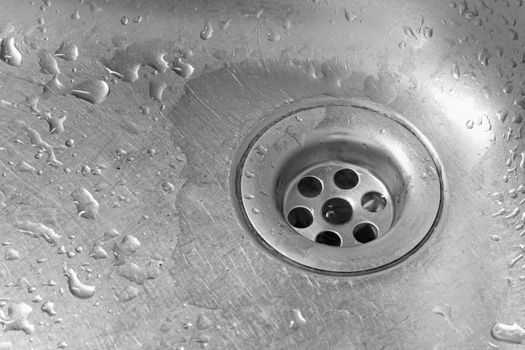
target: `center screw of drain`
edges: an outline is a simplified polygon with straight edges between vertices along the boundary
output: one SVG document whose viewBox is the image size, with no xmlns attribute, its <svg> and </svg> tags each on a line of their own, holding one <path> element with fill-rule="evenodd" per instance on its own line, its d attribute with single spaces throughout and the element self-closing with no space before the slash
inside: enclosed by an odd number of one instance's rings
<svg viewBox="0 0 525 350">
<path fill-rule="evenodd" d="M 239 208 L 249 228 L 269 246 L 286 258 L 305 267 L 328 272 L 356 274 L 380 269 L 414 252 L 436 224 L 441 202 L 442 185 L 439 168 L 429 146 L 421 141 L 416 130 L 411 129 L 401 116 L 364 103 L 331 100 L 327 102 L 314 101 L 284 106 L 269 117 L 249 135 L 235 173 L 235 181 Z"/>
</svg>

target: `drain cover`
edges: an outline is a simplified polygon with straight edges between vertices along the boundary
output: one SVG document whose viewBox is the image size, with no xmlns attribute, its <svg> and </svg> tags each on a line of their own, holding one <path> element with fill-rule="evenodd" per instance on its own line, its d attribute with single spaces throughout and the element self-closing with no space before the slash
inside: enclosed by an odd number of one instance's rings
<svg viewBox="0 0 525 350">
<path fill-rule="evenodd" d="M 266 124 L 255 128 L 245 143 L 244 152 L 238 165 L 235 181 L 240 210 L 248 225 L 268 246 L 286 258 L 305 267 L 331 273 L 361 274 L 387 267 L 407 256 L 423 243 L 436 222 L 441 205 L 442 184 L 439 165 L 420 135 L 399 116 L 363 102 L 330 100 L 305 103 L 283 107 L 265 120 Z"/>
</svg>

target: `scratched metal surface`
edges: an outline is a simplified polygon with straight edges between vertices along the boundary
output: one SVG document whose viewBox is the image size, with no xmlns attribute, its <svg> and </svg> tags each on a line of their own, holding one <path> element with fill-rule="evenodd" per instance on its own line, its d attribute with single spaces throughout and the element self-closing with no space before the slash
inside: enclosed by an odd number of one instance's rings
<svg viewBox="0 0 525 350">
<path fill-rule="evenodd" d="M 0 297 L 0 349 L 201 349 L 472 349 L 520 347 L 494 339 L 490 332 L 496 322 L 524 324 L 523 295 L 520 225 L 525 146 L 522 141 L 524 10 L 520 1 L 417 2 L 377 1 L 279 1 L 37 1 L 1 0 L 0 27 L 1 39 L 12 37 L 21 57 L 20 66 L 3 50 L 0 66 L 0 242 Z M 398 111 L 428 138 L 443 166 L 445 204 L 440 221 L 427 243 L 406 261 L 381 273 L 359 277 L 325 276 L 293 266 L 271 253 L 248 231 L 235 210 L 231 179 L 240 147 L 253 126 L 278 107 L 294 101 L 326 95 L 363 97 Z M 54 54 L 65 40 L 78 46 L 78 59 Z M 192 76 L 181 77 L 181 60 L 195 68 Z M 75 85 L 87 81 L 100 81 L 93 86 Z M 55 76 L 65 87 L 50 84 Z"/>
</svg>

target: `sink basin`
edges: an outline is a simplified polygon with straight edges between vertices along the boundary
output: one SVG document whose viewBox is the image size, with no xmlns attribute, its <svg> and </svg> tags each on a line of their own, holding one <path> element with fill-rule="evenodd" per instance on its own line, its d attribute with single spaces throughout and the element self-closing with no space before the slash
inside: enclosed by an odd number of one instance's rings
<svg viewBox="0 0 525 350">
<path fill-rule="evenodd" d="M 0 109 L 1 113 L 0 178 L 1 231 L 0 248 L 0 350 L 11 349 L 454 349 L 517 349 L 525 343 L 523 297 L 525 290 L 525 143 L 522 138 L 525 109 L 525 11 L 521 0 L 390 1 L 235 1 L 43 0 L 26 1 L 2 0 L 0 63 Z"/>
</svg>

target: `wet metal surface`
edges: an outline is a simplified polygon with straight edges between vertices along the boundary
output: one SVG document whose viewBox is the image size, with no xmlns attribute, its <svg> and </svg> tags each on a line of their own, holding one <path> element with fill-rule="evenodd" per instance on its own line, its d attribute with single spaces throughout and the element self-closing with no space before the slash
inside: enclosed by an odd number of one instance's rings
<svg viewBox="0 0 525 350">
<path fill-rule="evenodd" d="M 347 349 L 517 349 L 524 342 L 525 242 L 525 145 L 523 141 L 525 11 L 521 0 L 445 1 L 234 1 L 2 0 L 0 18 L 0 325 L 0 349 Z M 235 171 L 253 131 L 268 123 L 270 115 L 295 104 L 318 99 L 351 99 L 402 116 L 439 162 L 440 170 L 422 158 L 411 176 L 413 181 L 430 182 L 441 176 L 444 197 L 440 220 L 423 245 L 406 260 L 381 272 L 360 276 L 333 276 L 304 269 L 281 258 L 250 231 L 236 208 Z M 301 141 L 294 128 L 287 131 Z"/>
</svg>

